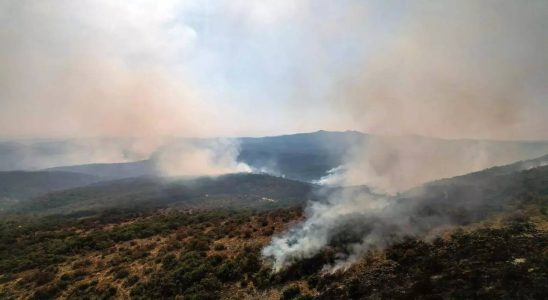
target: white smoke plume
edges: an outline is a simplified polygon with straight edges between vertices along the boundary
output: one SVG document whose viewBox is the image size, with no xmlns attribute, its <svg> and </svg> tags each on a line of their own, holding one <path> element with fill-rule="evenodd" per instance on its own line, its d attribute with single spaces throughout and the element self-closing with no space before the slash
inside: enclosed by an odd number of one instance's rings
<svg viewBox="0 0 548 300">
<path fill-rule="evenodd" d="M 291 228 L 283 234 L 274 238 L 269 246 L 263 249 L 263 255 L 273 259 L 273 267 L 274 271 L 279 271 L 298 260 L 312 257 L 331 242 L 335 235 L 339 234 L 341 230 L 345 230 L 351 216 L 357 215 L 362 218 L 367 218 L 363 212 L 367 212 L 373 215 L 382 211 L 386 207 L 387 203 L 383 197 L 358 193 L 344 193 L 333 195 L 325 202 L 315 202 L 309 203 L 306 212 L 307 217 L 306 221 Z M 379 237 L 374 237 L 372 234 L 368 241 L 372 243 L 378 242 Z M 360 251 L 359 245 L 348 245 Z M 364 251 L 367 249 L 362 247 Z"/>
<path fill-rule="evenodd" d="M 449 228 L 482 220 L 493 213 L 511 207 L 512 194 L 498 190 L 498 184 L 489 186 L 489 179 L 482 179 L 472 175 L 454 179 L 448 185 L 443 181 L 431 183 L 394 196 L 378 194 L 364 187 L 350 187 L 339 189 L 327 195 L 327 200 L 310 202 L 305 210 L 306 220 L 290 228 L 279 236 L 275 236 L 269 245 L 263 249 L 262 253 L 270 261 L 275 272 L 282 270 L 301 260 L 313 257 L 326 247 L 334 247 L 338 252 L 333 263 L 325 266 L 324 270 L 332 272 L 348 268 L 370 250 L 382 249 L 407 237 L 425 238 L 435 236 Z M 548 155 L 535 160 L 517 164 L 507 173 L 501 172 L 499 176 L 520 170 L 527 170 L 548 165 Z M 509 177 L 508 181 L 515 181 L 515 178 Z"/>
<path fill-rule="evenodd" d="M 229 114 L 218 101 L 213 104 L 211 93 L 198 83 L 190 67 L 198 37 L 195 30 L 182 15 L 200 2 L 175 0 L 159 1 L 65 1 L 20 1 L 6 0 L 0 2 L 0 101 L 0 137 L 13 140 L 0 144 L 0 170 L 25 169 L 37 169 L 77 164 L 126 162 L 147 159 L 161 147 L 167 151 L 157 157 L 156 166 L 161 175 L 208 175 L 230 172 L 246 171 L 247 167 L 235 162 L 238 147 L 231 142 L 218 142 L 207 145 L 188 144 L 184 146 L 168 147 L 176 137 L 210 136 L 219 134 L 221 128 L 228 128 Z M 14 156 L 17 162 L 9 161 Z"/>
<path fill-rule="evenodd" d="M 496 139 L 537 138 L 546 136 L 548 108 L 545 97 L 548 84 L 548 39 L 545 33 L 548 17 L 548 3 L 541 1 L 516 2 L 510 1 L 417 1 L 409 4 L 404 24 L 389 41 L 365 52 L 361 67 L 336 74 L 333 106 L 342 110 L 364 131 L 393 137 L 375 138 L 362 145 L 355 145 L 345 163 L 322 179 L 321 183 L 344 185 L 366 184 L 374 191 L 396 196 L 381 196 L 364 191 L 342 192 L 331 194 L 326 202 L 310 203 L 306 210 L 306 220 L 273 239 L 270 245 L 263 249 L 263 255 L 272 260 L 274 270 L 278 271 L 301 259 L 315 256 L 325 247 L 335 243 L 344 249 L 340 261 L 329 267 L 332 271 L 347 266 L 365 252 L 376 247 L 383 247 L 408 235 L 422 237 L 445 226 L 459 224 L 450 214 L 456 210 L 466 219 L 481 220 L 490 210 L 486 195 L 473 193 L 454 196 L 428 188 L 421 189 L 408 199 L 398 198 L 397 193 L 431 180 L 458 175 L 523 158 L 521 149 L 497 149 L 497 143 L 453 143 L 449 140 L 441 143 L 415 135 L 456 139 L 469 137 Z"/>
<path fill-rule="evenodd" d="M 206 140 L 190 140 L 171 144 L 159 149 L 157 154 L 153 159 L 158 172 L 163 176 L 214 176 L 229 173 L 251 172 L 251 168 L 247 164 L 237 161 L 239 150 L 238 144 L 235 140 L 229 139 L 210 139 Z"/>
<path fill-rule="evenodd" d="M 371 136 L 362 143 L 353 145 L 342 165 L 329 171 L 326 175 L 318 180 L 317 184 L 338 186 L 367 185 L 380 193 L 393 194 L 433 180 L 461 175 L 498 165 L 508 164 L 519 160 L 535 158 L 548 153 L 548 142 L 528 143 L 468 140 L 451 140 L 435 139 L 417 136 Z"/>
</svg>

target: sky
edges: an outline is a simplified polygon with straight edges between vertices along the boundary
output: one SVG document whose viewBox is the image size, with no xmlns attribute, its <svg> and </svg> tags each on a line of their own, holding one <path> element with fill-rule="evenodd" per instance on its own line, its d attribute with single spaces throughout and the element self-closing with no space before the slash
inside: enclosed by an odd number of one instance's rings
<svg viewBox="0 0 548 300">
<path fill-rule="evenodd" d="M 447 138 L 518 139 L 548 139 L 548 10 L 548 2 L 540 0 L 518 1 L 438 1 L 266 0 L 262 1 L 224 0 L 114 1 L 110 0 L 54 1 L 0 0 L 0 137 L 181 136 L 256 136 L 320 130 L 358 130 L 375 134 L 400 135 L 414 134 Z"/>
</svg>

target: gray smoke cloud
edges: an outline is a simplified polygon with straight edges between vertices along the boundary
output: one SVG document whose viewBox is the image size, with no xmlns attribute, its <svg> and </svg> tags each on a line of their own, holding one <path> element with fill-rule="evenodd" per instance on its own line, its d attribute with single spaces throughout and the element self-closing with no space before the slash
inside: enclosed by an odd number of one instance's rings
<svg viewBox="0 0 548 300">
<path fill-rule="evenodd" d="M 548 138 L 546 131 L 548 66 L 548 38 L 544 30 L 548 24 L 548 6 L 545 1 L 528 1 L 524 3 L 509 1 L 418 1 L 409 5 L 403 24 L 379 50 L 366 53 L 362 64 L 353 72 L 343 75 L 335 90 L 340 108 L 348 113 L 365 132 L 395 135 L 413 134 L 432 137 L 456 138 L 511 139 L 533 139 Z"/>
<path fill-rule="evenodd" d="M 332 264 L 324 266 L 325 271 L 333 272 L 346 269 L 371 250 L 379 250 L 408 237 L 431 238 L 457 226 L 464 225 L 483 220 L 493 214 L 512 207 L 511 202 L 516 193 L 500 189 L 500 184 L 510 186 L 519 187 L 522 183 L 517 179 L 508 175 L 515 171 L 528 170 L 548 165 L 548 155 L 538 159 L 514 165 L 508 170 L 495 170 L 497 178 L 486 175 L 480 176 L 470 175 L 446 181 L 442 180 L 424 185 L 394 196 L 378 194 L 362 187 L 356 187 L 341 189 L 329 194 L 326 200 L 310 202 L 305 210 L 306 220 L 290 228 L 285 232 L 274 237 L 269 245 L 263 249 L 262 253 L 272 264 L 273 270 L 277 272 L 300 260 L 313 257 L 326 247 L 333 247 L 338 251 Z"/>
<path fill-rule="evenodd" d="M 147 159 L 161 147 L 166 151 L 156 155 L 155 166 L 161 175 L 207 175 L 247 170 L 236 162 L 238 144 L 232 141 L 214 142 L 207 145 L 190 144 L 167 147 L 175 140 L 169 136 L 207 136 L 228 125 L 223 122 L 228 118 L 218 118 L 218 106 L 212 107 L 208 91 L 197 86 L 186 64 L 196 40 L 196 31 L 180 19 L 179 13 L 192 4 L 181 1 L 139 1 L 135 2 L 91 1 L 18 1 L 0 1 L 0 93 L 0 137 L 13 140 L 0 144 L 0 170 L 21 169 L 38 169 L 66 165 L 123 162 Z M 36 139 L 54 138 L 49 141 Z"/>
<path fill-rule="evenodd" d="M 393 194 L 436 179 L 451 177 L 481 170 L 492 166 L 508 164 L 520 160 L 538 157 L 548 153 L 548 142 L 529 143 L 471 140 L 452 140 L 436 139 L 418 136 L 372 136 L 362 143 L 354 145 L 345 159 L 344 164 L 333 170 L 318 181 L 319 184 L 330 185 L 366 185 L 381 193 Z"/>
<path fill-rule="evenodd" d="M 184 63 L 184 58 L 192 48 L 195 32 L 183 23 L 176 21 L 176 12 L 180 4 L 176 1 L 142 1 L 138 3 L 103 1 L 7 1 L 0 1 L 0 45 L 0 63 L 2 67 L 0 71 L 0 125 L 2 137 L 124 137 L 193 136 L 207 134 L 217 124 L 201 121 L 215 117 L 213 111 L 209 105 L 207 91 L 196 88 Z"/>
<path fill-rule="evenodd" d="M 499 164 L 530 157 L 532 153 L 518 147 L 500 147 L 501 143 L 469 141 L 437 141 L 415 135 L 449 138 L 526 139 L 548 138 L 548 106 L 546 98 L 548 83 L 548 40 L 545 30 L 548 25 L 548 4 L 544 1 L 416 1 L 407 5 L 403 23 L 387 42 L 363 54 L 363 62 L 355 69 L 337 73 L 332 95 L 334 109 L 339 109 L 363 131 L 391 137 L 379 137 L 354 147 L 344 163 L 319 182 L 341 185 L 367 184 L 375 192 L 394 194 L 430 180 L 458 175 Z M 312 257 L 325 247 L 335 242 L 346 251 L 335 265 L 327 267 L 332 270 L 346 267 L 371 248 L 381 248 L 408 235 L 421 237 L 456 223 L 451 217 L 451 211 L 456 210 L 476 221 L 488 215 L 490 207 L 476 210 L 488 204 L 485 194 L 465 194 L 446 200 L 447 194 L 433 193 L 432 189 L 425 189 L 411 199 L 400 199 L 394 196 L 381 196 L 363 191 L 341 192 L 330 195 L 327 201 L 310 203 L 306 210 L 307 219 L 273 239 L 270 245 L 263 249 L 263 255 L 272 260 L 274 270 L 278 271 L 300 259 Z"/>
<path fill-rule="evenodd" d="M 418 1 L 409 5 L 402 25 L 382 47 L 378 52 L 368 53 L 357 70 L 343 75 L 335 91 L 337 107 L 346 112 L 365 132 L 396 136 L 388 138 L 378 138 L 363 145 L 356 145 L 345 166 L 344 181 L 354 184 L 366 184 L 391 192 L 400 191 L 430 180 L 467 173 L 491 166 L 542 155 L 542 152 L 532 153 L 525 149 L 496 143 L 467 141 L 442 143 L 419 137 L 405 137 L 409 135 L 455 139 L 463 138 L 500 139 L 548 139 L 548 99 L 548 38 L 544 29 L 548 24 L 548 4 L 544 1 L 529 1 L 522 3 L 511 1 Z"/>
<path fill-rule="evenodd" d="M 149 159 L 151 155 L 161 145 L 167 143 L 166 139 L 158 138 L 139 139 L 137 138 L 82 138 L 78 139 L 21 139 L 0 141 L 0 171 L 17 170 L 35 170 L 61 166 L 97 163 L 112 163 L 136 161 Z"/>
<path fill-rule="evenodd" d="M 165 176 L 214 176 L 229 173 L 233 173 L 252 172 L 251 167 L 244 163 L 237 161 L 239 150 L 239 145 L 237 141 L 232 139 L 209 139 L 207 140 L 192 140 L 170 144 L 159 149 L 154 159 L 154 163 L 160 175 Z"/>
<path fill-rule="evenodd" d="M 244 163 L 238 161 L 240 147 L 238 139 L 218 138 L 200 139 L 178 138 L 116 138 L 72 139 L 59 140 L 59 139 L 0 141 L 0 171 L 19 170 L 37 170 L 65 166 L 104 163 L 114 163 L 144 161 L 147 168 L 142 170 L 133 176 L 156 175 L 164 177 L 179 176 L 214 176 L 227 173 L 252 172 L 251 167 Z M 120 174 L 111 174 L 115 176 Z"/>
</svg>

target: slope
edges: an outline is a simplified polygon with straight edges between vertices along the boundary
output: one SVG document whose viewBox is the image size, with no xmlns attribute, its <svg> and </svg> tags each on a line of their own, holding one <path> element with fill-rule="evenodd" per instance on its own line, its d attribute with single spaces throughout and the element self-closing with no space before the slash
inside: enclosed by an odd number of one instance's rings
<svg viewBox="0 0 548 300">
<path fill-rule="evenodd" d="M 72 188 L 98 182 L 102 179 L 96 176 L 85 174 L 71 172 L 55 171 L 38 171 L 34 172 L 16 171 L 0 172 L 0 207 L 5 207 L 20 201 L 24 201 L 35 196 L 54 191 Z"/>
<path fill-rule="evenodd" d="M 84 187 L 54 192 L 35 198 L 13 209 L 12 211 L 48 214 L 57 213 L 84 213 L 93 214 L 106 209 L 123 209 L 142 210 L 171 207 L 203 209 L 237 208 L 242 209 L 250 208 L 257 209 L 296 206 L 304 204 L 307 200 L 313 188 L 310 184 L 262 174 L 230 174 L 217 177 L 183 178 L 167 178 L 147 177 L 133 178 L 104 182 Z"/>
</svg>

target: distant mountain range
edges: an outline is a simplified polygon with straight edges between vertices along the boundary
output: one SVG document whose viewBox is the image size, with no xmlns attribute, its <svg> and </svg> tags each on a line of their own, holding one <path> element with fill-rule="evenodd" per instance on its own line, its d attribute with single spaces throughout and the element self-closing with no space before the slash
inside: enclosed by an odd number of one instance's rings
<svg viewBox="0 0 548 300">
<path fill-rule="evenodd" d="M 166 145 L 174 145 L 197 140 L 193 139 L 172 138 L 162 142 L 158 149 L 144 157 L 136 149 L 140 141 L 136 139 L 110 139 L 64 140 L 10 141 L 0 142 L 0 171 L 23 170 L 40 170 L 74 172 L 97 176 L 107 179 L 117 179 L 141 176 L 153 176 L 158 175 L 155 166 L 155 160 Z M 256 170 L 295 179 L 308 181 L 317 179 L 325 174 L 329 170 L 339 165 L 342 158 L 351 146 L 363 142 L 368 136 L 358 132 L 335 132 L 319 131 L 312 133 L 307 133 L 269 137 L 228 139 L 234 142 L 239 147 L 238 161 L 248 164 Z M 100 163 L 105 160 L 119 160 L 112 163 Z"/>
<path fill-rule="evenodd" d="M 267 137 L 230 139 L 238 144 L 239 150 L 237 160 L 250 166 L 256 171 L 302 181 L 314 181 L 326 175 L 328 171 L 339 166 L 356 145 L 365 145 L 373 139 L 383 139 L 400 140 L 406 143 L 426 143 L 458 154 L 467 149 L 478 149 L 501 159 L 494 160 L 496 165 L 506 164 L 515 161 L 535 158 L 548 153 L 548 141 L 496 141 L 474 140 L 449 140 L 421 137 L 422 136 L 384 137 L 374 136 L 354 131 L 339 132 L 317 131 L 318 132 Z M 45 140 L 8 141 L 0 142 L 0 171 L 21 170 L 39 170 L 71 172 L 91 175 L 107 180 L 144 176 L 158 176 L 155 161 L 162 150 L 162 146 L 148 154 L 144 154 L 139 140 L 127 138 L 120 139 L 106 138 L 105 139 Z M 182 143 L 190 139 L 172 138 L 162 142 L 166 144 Z"/>
<path fill-rule="evenodd" d="M 164 208 L 171 207 L 205 209 L 227 208 L 240 209 L 270 209 L 280 207 L 302 206 L 309 200 L 320 201 L 341 188 L 333 187 L 320 187 L 310 183 L 262 174 L 231 174 L 214 177 L 176 177 L 164 178 L 147 176 L 103 181 L 101 177 L 76 173 L 57 171 L 19 172 L 0 172 L 0 198 L 5 200 L 0 206 L 5 211 L 24 213 L 57 214 L 92 214 L 109 209 L 125 209 L 136 210 Z M 548 194 L 548 155 L 536 159 L 518 162 L 504 166 L 495 167 L 461 176 L 431 182 L 393 197 L 393 201 L 404 201 L 422 203 L 428 203 L 428 207 L 437 207 L 442 211 L 454 211 L 458 213 L 461 207 L 477 206 L 477 212 L 498 211 L 509 205 L 509 199 L 516 199 L 517 195 L 531 193 Z M 370 193 L 366 186 L 348 187 L 349 190 Z M 19 200 L 10 202 L 10 198 Z"/>
</svg>

